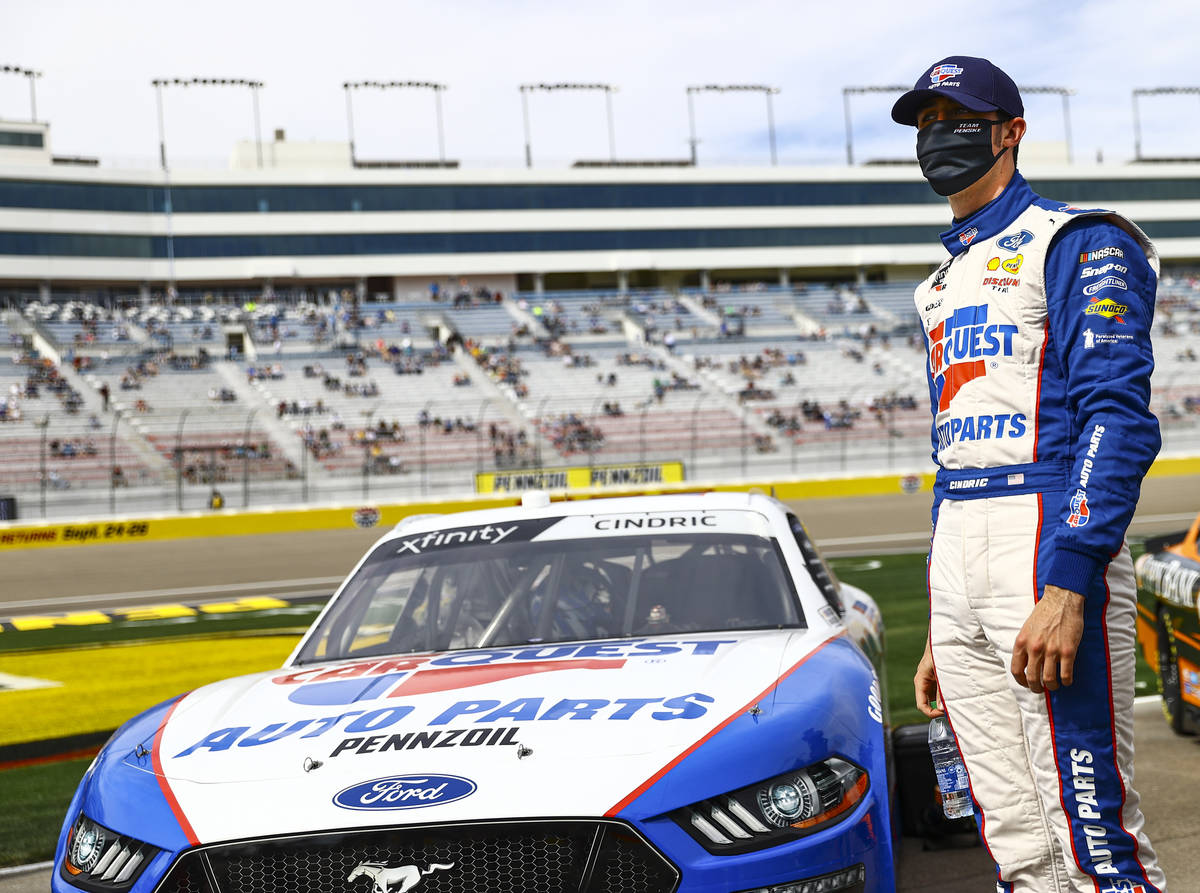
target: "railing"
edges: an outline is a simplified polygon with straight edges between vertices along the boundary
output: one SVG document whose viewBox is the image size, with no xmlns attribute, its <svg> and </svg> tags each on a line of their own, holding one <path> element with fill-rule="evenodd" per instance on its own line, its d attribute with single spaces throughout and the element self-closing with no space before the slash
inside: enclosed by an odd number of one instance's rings
<svg viewBox="0 0 1200 893">
<path fill-rule="evenodd" d="M 894 410 L 878 416 L 866 415 L 844 428 L 803 421 L 799 432 L 773 427 L 767 437 L 742 418 L 717 445 L 701 393 L 691 409 L 675 413 L 669 430 L 656 425 L 657 414 L 641 408 L 622 419 L 630 435 L 618 446 L 600 444 L 564 454 L 540 437 L 529 438 L 509 454 L 506 437 L 518 435 L 500 407 L 485 399 L 467 415 L 463 403 L 423 405 L 431 424 L 405 423 L 402 444 L 381 438 L 341 439 L 344 462 L 331 470 L 303 443 L 298 462 L 286 457 L 290 451 L 271 442 L 255 409 L 248 412 L 238 425 L 217 430 L 197 425 L 201 415 L 185 409 L 169 421 L 158 418 L 149 438 L 163 460 L 157 464 L 139 459 L 128 414 L 114 414 L 102 429 L 84 431 L 78 418 L 49 414 L 34 422 L 0 423 L 0 495 L 16 495 L 21 518 L 98 517 L 120 514 L 199 511 L 210 508 L 215 490 L 224 508 L 337 501 L 370 503 L 469 493 L 479 472 L 682 460 L 689 480 L 923 472 L 932 469 L 927 414 L 924 410 Z M 1165 454 L 1200 454 L 1200 409 L 1179 415 L 1160 412 Z M 61 455 L 61 443 L 70 439 L 92 440 L 94 453 L 67 459 Z M 377 406 L 353 427 L 365 432 L 393 411 Z M 582 423 L 599 427 L 613 420 L 596 407 L 578 415 Z M 451 435 L 439 433 L 431 422 L 444 415 L 462 422 Z M 11 447 L 21 429 L 27 436 L 21 451 Z M 504 442 L 492 442 L 489 426 L 494 421 Z M 58 439 L 60 455 L 52 455 L 50 443 Z"/>
</svg>

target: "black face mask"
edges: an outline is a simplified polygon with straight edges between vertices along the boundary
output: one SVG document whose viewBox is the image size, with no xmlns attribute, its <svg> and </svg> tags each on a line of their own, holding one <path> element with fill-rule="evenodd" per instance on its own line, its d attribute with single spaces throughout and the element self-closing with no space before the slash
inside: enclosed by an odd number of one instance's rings
<svg viewBox="0 0 1200 893">
<path fill-rule="evenodd" d="M 947 196 L 957 193 L 978 181 L 995 165 L 1009 148 L 993 156 L 991 128 L 1003 122 L 979 118 L 935 121 L 920 129 L 917 135 L 917 156 L 923 175 L 937 194 Z"/>
</svg>

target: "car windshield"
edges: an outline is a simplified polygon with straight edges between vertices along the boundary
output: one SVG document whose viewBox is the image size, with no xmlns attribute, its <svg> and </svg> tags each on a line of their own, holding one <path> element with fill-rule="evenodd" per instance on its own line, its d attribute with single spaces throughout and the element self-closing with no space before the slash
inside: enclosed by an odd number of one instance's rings
<svg viewBox="0 0 1200 893">
<path fill-rule="evenodd" d="M 667 534 L 462 545 L 415 554 L 398 539 L 381 544 L 366 560 L 310 636 L 295 662 L 306 663 L 374 655 L 481 648 L 689 632 L 795 627 L 803 625 L 798 600 L 774 539 L 729 532 Z"/>
</svg>

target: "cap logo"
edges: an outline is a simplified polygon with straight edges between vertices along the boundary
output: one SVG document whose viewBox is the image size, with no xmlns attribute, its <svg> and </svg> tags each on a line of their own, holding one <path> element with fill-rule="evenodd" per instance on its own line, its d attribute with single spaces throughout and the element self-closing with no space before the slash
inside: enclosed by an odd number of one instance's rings
<svg viewBox="0 0 1200 893">
<path fill-rule="evenodd" d="M 934 67 L 931 71 L 929 76 L 932 84 L 937 85 L 951 78 L 956 77 L 963 72 L 963 68 L 950 63 L 945 63 Z"/>
</svg>

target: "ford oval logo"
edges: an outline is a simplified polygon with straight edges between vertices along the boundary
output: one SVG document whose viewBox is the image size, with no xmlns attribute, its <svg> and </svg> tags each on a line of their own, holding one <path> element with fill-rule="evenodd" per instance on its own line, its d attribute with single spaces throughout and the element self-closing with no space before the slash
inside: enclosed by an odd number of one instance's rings
<svg viewBox="0 0 1200 893">
<path fill-rule="evenodd" d="M 332 800 L 339 807 L 355 810 L 393 810 L 422 808 L 451 802 L 465 798 L 477 790 L 477 785 L 469 779 L 459 776 L 422 774 L 393 776 L 363 782 L 343 789 Z"/>
<path fill-rule="evenodd" d="M 1003 249 L 1010 252 L 1015 252 L 1023 245 L 1033 241 L 1035 237 L 1032 233 L 1027 230 L 1022 230 L 1016 233 L 1007 234 L 997 242 L 998 246 Z"/>
</svg>

